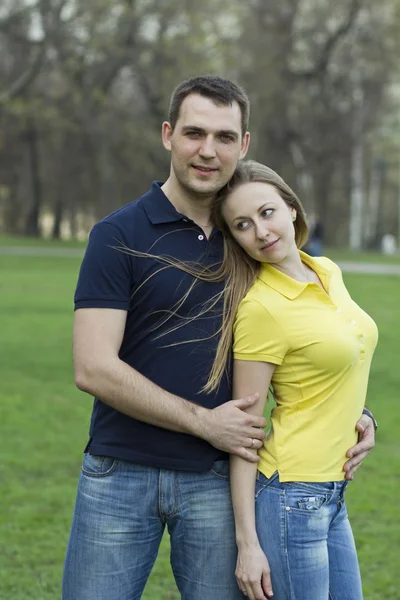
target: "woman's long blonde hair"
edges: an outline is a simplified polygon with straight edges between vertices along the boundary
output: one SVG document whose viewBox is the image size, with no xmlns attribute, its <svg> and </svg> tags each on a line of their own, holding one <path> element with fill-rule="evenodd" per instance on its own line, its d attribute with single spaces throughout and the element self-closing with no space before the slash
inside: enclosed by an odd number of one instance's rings
<svg viewBox="0 0 400 600">
<path fill-rule="evenodd" d="M 239 305 L 257 278 L 260 268 L 260 263 L 249 256 L 236 241 L 233 237 L 224 219 L 222 214 L 225 201 L 234 190 L 244 184 L 252 182 L 260 182 L 273 185 L 287 205 L 296 209 L 296 219 L 294 223 L 296 245 L 300 249 L 308 239 L 308 229 L 305 212 L 301 203 L 297 196 L 278 174 L 270 168 L 255 161 L 247 160 L 239 163 L 229 183 L 218 193 L 211 206 L 211 221 L 223 233 L 223 259 L 218 268 L 180 262 L 168 257 L 159 256 L 138 252 L 124 247 L 119 249 L 137 256 L 151 257 L 166 265 L 178 268 L 201 280 L 211 282 L 224 281 L 223 290 L 212 298 L 202 314 L 214 308 L 223 297 L 222 323 L 215 335 L 220 336 L 213 365 L 209 375 L 208 380 L 202 391 L 211 392 L 217 389 L 229 362 L 233 338 L 233 327 Z M 175 307 L 169 315 L 176 314 L 178 307 Z M 195 280 L 189 290 L 185 295 L 185 299 L 195 283 Z M 181 300 L 178 305 L 183 305 Z"/>
<path fill-rule="evenodd" d="M 222 377 L 228 361 L 233 339 L 233 327 L 239 305 L 257 278 L 260 268 L 260 263 L 250 257 L 234 239 L 223 217 L 223 208 L 226 200 L 233 191 L 243 184 L 254 182 L 260 182 L 273 185 L 287 205 L 296 209 L 296 219 L 294 223 L 296 245 L 300 249 L 308 239 L 308 228 L 304 209 L 298 197 L 279 175 L 269 167 L 252 160 L 247 160 L 239 163 L 230 181 L 218 194 L 212 203 L 211 212 L 211 219 L 214 225 L 223 232 L 224 242 L 224 253 L 221 268 L 226 276 L 224 288 L 224 307 L 220 338 L 214 361 L 205 390 L 210 391 L 217 389 Z"/>
</svg>

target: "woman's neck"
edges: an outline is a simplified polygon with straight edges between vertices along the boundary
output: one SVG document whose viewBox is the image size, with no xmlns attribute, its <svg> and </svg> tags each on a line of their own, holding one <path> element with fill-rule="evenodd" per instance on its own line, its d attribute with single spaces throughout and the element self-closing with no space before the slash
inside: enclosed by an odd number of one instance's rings
<svg viewBox="0 0 400 600">
<path fill-rule="evenodd" d="M 312 268 L 302 262 L 300 254 L 296 247 L 296 252 L 277 263 L 270 264 L 275 268 L 293 279 L 300 282 L 315 282 L 320 284 L 318 276 Z"/>
</svg>

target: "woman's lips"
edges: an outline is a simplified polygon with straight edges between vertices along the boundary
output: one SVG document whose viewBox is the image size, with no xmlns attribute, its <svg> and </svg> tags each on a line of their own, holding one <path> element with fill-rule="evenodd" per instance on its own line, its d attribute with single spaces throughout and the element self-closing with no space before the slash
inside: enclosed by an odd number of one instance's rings
<svg viewBox="0 0 400 600">
<path fill-rule="evenodd" d="M 276 245 L 280 238 L 277 238 L 276 240 L 262 247 L 261 250 L 264 251 L 270 250 L 272 248 Z"/>
</svg>

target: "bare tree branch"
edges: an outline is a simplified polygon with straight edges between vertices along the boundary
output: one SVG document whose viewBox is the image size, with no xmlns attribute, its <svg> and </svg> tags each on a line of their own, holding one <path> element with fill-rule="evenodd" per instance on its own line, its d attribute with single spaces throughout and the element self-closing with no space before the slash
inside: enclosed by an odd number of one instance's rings
<svg viewBox="0 0 400 600">
<path fill-rule="evenodd" d="M 114 48 L 109 52 L 107 57 L 93 66 L 88 78 L 88 84 L 104 92 L 107 91 L 123 66 L 125 66 L 130 60 L 137 43 L 137 34 L 140 23 L 140 19 L 135 12 L 135 1 L 131 0 L 127 3 L 127 7 L 120 19 L 117 28 L 114 44 Z"/>
<path fill-rule="evenodd" d="M 12 11 L 7 15 L 0 19 L 0 31 L 4 33 L 9 33 L 12 26 L 22 17 L 27 14 L 37 12 L 41 12 L 43 7 L 48 5 L 49 0 L 38 0 L 37 4 L 28 4 L 22 7 L 17 10 Z M 61 1 L 65 3 L 65 0 Z"/>
<path fill-rule="evenodd" d="M 290 70 L 290 74 L 298 78 L 309 79 L 316 78 L 325 72 L 334 51 L 339 42 L 351 29 L 361 8 L 362 0 L 352 0 L 348 16 L 346 20 L 336 28 L 326 40 L 316 64 L 310 69 L 299 71 L 294 71 Z"/>
<path fill-rule="evenodd" d="M 24 92 L 31 84 L 39 73 L 43 63 L 45 55 L 45 45 L 42 43 L 32 63 L 25 72 L 20 75 L 10 86 L 8 89 L 0 93 L 0 104 L 3 104 Z"/>
</svg>

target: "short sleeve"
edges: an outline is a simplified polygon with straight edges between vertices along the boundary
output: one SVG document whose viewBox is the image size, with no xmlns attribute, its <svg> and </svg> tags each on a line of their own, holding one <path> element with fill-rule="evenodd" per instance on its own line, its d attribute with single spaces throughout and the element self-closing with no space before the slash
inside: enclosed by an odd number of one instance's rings
<svg viewBox="0 0 400 600">
<path fill-rule="evenodd" d="M 284 358 L 289 349 L 288 343 L 280 325 L 276 321 L 264 306 L 255 300 L 244 300 L 240 303 L 234 326 L 234 358 L 241 360 L 249 360 L 268 362 L 278 365 L 282 364 Z"/>
<path fill-rule="evenodd" d="M 132 257 L 117 248 L 126 243 L 117 227 L 110 223 L 100 222 L 92 229 L 83 261 L 81 267 L 75 294 L 75 309 L 86 308 L 111 308 L 128 310 L 132 291 Z"/>
</svg>

